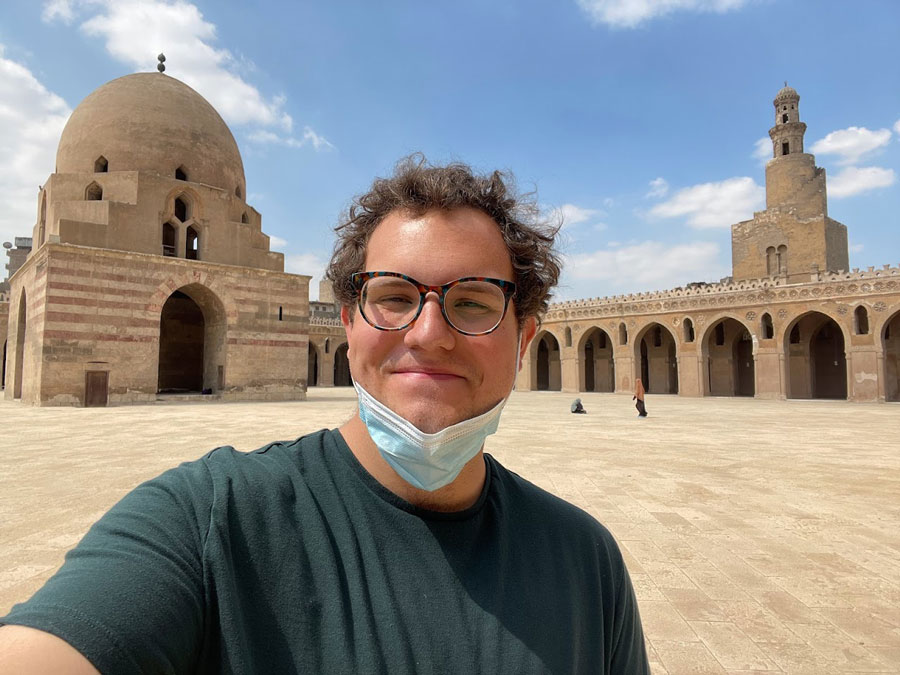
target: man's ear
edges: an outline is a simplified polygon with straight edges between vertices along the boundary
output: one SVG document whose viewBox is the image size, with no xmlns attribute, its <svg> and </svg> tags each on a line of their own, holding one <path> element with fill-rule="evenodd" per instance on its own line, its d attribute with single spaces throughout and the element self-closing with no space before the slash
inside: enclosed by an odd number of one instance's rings
<svg viewBox="0 0 900 675">
<path fill-rule="evenodd" d="M 527 353 L 529 347 L 537 332 L 537 319 L 533 316 L 526 318 L 521 330 L 521 338 L 519 348 L 518 362 L 519 366 L 518 370 L 521 370 L 525 354 Z"/>
<path fill-rule="evenodd" d="M 340 311 L 340 318 L 346 334 L 348 345 L 350 344 L 350 336 L 353 318 L 349 307 L 343 304 Z"/>
</svg>

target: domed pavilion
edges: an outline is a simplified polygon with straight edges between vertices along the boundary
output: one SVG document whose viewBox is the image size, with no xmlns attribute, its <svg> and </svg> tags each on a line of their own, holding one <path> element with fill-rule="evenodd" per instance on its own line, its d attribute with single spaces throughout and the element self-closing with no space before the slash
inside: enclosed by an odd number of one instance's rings
<svg viewBox="0 0 900 675">
<path fill-rule="evenodd" d="M 40 190 L 32 253 L 11 279 L 4 397 L 38 405 L 99 405 L 154 401 L 161 397 L 239 400 L 285 400 L 306 398 L 309 277 L 285 273 L 283 254 L 271 251 L 269 237 L 261 231 L 261 215 L 246 202 L 246 183 L 240 151 L 226 123 L 208 101 L 183 82 L 162 73 L 137 73 L 113 80 L 94 91 L 74 110 L 59 140 L 55 170 Z"/>
</svg>

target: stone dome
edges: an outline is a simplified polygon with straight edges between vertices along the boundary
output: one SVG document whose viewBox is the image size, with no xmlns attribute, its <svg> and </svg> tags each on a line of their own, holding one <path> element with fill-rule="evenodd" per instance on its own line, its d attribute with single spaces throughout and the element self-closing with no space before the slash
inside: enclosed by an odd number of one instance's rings
<svg viewBox="0 0 900 675">
<path fill-rule="evenodd" d="M 799 98 L 797 91 L 791 87 L 786 85 L 786 86 L 779 90 L 774 100 L 779 100 L 787 98 Z"/>
<path fill-rule="evenodd" d="M 108 162 L 108 171 L 151 171 L 174 178 L 176 169 L 183 169 L 187 181 L 203 183 L 226 190 L 232 194 L 246 195 L 244 171 L 239 149 L 227 125 L 210 103 L 183 82 L 161 73 L 137 73 L 115 79 L 96 89 L 77 106 L 66 124 L 58 146 L 56 173 L 89 173 L 95 171 L 95 163 L 101 156 Z"/>
</svg>

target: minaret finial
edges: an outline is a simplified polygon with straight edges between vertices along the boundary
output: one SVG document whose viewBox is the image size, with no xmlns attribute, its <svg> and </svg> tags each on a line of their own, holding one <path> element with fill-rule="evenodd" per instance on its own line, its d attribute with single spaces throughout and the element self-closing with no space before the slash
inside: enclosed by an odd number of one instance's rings
<svg viewBox="0 0 900 675">
<path fill-rule="evenodd" d="M 165 66 L 164 63 L 166 60 L 165 54 L 161 53 L 157 57 L 159 62 L 157 66 L 158 71 L 162 74 L 165 70 Z"/>
<path fill-rule="evenodd" d="M 787 81 L 784 81 L 784 86 L 787 87 L 788 85 Z"/>
</svg>

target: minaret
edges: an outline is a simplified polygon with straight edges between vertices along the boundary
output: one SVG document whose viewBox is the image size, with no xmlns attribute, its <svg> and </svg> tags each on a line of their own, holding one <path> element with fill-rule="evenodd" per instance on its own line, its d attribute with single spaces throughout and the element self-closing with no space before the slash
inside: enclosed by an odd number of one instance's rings
<svg viewBox="0 0 900 675">
<path fill-rule="evenodd" d="M 732 275 L 735 280 L 774 277 L 779 277 L 789 282 L 804 282 L 817 277 L 822 272 L 848 269 L 847 227 L 827 216 L 826 169 L 815 166 L 815 156 L 804 152 L 804 136 L 807 125 L 799 120 L 799 94 L 785 83 L 774 99 L 775 125 L 768 131 L 773 144 L 773 158 L 766 163 L 766 210 L 754 214 L 753 219 L 732 225 Z"/>
<path fill-rule="evenodd" d="M 803 153 L 803 140 L 807 125 L 799 120 L 799 94 L 785 82 L 785 86 L 777 94 L 773 102 L 775 109 L 775 125 L 768 131 L 773 143 L 773 157 L 776 158 L 793 154 Z"/>
</svg>

